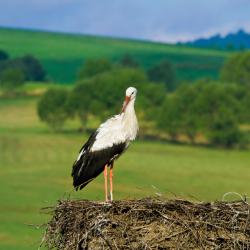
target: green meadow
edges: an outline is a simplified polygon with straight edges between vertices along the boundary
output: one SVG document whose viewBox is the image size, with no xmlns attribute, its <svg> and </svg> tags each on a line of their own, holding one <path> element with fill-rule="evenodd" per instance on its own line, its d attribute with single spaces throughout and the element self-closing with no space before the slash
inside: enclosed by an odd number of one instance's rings
<svg viewBox="0 0 250 250">
<path fill-rule="evenodd" d="M 77 73 L 80 67 L 86 59 L 103 57 L 108 58 L 113 61 L 117 61 L 120 57 L 126 53 L 131 54 L 145 69 L 164 59 L 168 59 L 174 65 L 176 69 L 177 80 L 182 81 L 188 81 L 197 79 L 202 77 L 217 78 L 222 64 L 230 52 L 226 52 L 207 49 L 188 48 L 184 46 L 134 40 L 109 38 L 95 36 L 79 35 L 24 30 L 0 28 L 0 49 L 6 50 L 12 57 L 22 56 L 30 53 L 40 59 L 48 74 L 49 80 L 57 82 L 66 83 L 75 81 Z"/>
<path fill-rule="evenodd" d="M 37 229 L 34 225 L 41 225 L 48 220 L 49 216 L 41 213 L 41 208 L 56 204 L 58 199 L 67 198 L 78 198 L 100 200 L 104 199 L 103 188 L 103 176 L 100 176 L 80 192 L 73 191 L 70 173 L 72 164 L 82 143 L 86 140 L 87 135 L 76 132 L 79 125 L 78 121 L 72 121 L 67 123 L 63 132 L 57 133 L 52 132 L 47 126 L 39 121 L 36 112 L 37 97 L 18 97 L 14 99 L 0 99 L 0 195 L 1 199 L 0 212 L 0 249 L 21 250 L 37 249 L 41 240 L 44 228 Z M 201 201 L 220 200 L 226 192 L 236 192 L 243 195 L 250 195 L 250 151 L 226 150 L 185 145 L 175 145 L 162 142 L 137 141 L 133 143 L 125 154 L 116 162 L 114 176 L 114 193 L 115 199 L 127 199 L 158 195 L 170 198 L 178 197 Z M 227 199 L 235 199 L 240 197 L 231 195 Z"/>
</svg>

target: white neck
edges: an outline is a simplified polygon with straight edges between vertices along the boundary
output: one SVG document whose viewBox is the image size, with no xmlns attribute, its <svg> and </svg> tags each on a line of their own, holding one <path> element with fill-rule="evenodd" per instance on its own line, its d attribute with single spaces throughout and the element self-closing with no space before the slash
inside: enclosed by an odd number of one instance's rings
<svg viewBox="0 0 250 250">
<path fill-rule="evenodd" d="M 135 113 L 134 106 L 135 102 L 135 98 L 131 100 L 130 101 L 127 106 L 124 112 L 125 114 L 126 115 L 132 113 L 136 114 Z"/>
<path fill-rule="evenodd" d="M 138 130 L 138 124 L 134 108 L 135 98 L 128 103 L 128 104 L 124 112 L 123 121 L 124 127 L 124 131 L 126 131 L 127 137 L 130 140 L 134 140 L 137 134 Z"/>
</svg>

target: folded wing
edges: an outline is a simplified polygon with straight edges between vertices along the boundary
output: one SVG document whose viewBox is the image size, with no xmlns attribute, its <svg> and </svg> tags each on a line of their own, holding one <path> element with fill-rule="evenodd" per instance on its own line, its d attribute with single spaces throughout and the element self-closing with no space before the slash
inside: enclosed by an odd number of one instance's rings
<svg viewBox="0 0 250 250">
<path fill-rule="evenodd" d="M 76 189 L 85 187 L 88 183 L 98 176 L 104 169 L 105 165 L 110 165 L 112 161 L 116 159 L 126 148 L 128 144 L 123 134 L 121 134 L 121 118 L 119 115 L 109 119 L 104 123 L 92 134 L 88 140 L 83 146 L 80 151 L 77 160 L 74 162 L 72 172 L 73 184 Z"/>
</svg>

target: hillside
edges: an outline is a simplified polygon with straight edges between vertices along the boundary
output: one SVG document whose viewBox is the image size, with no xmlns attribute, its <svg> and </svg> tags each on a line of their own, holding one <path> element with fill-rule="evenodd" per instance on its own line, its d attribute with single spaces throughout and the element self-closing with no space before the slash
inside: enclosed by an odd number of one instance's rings
<svg viewBox="0 0 250 250">
<path fill-rule="evenodd" d="M 129 53 L 134 56 L 143 67 L 147 68 L 159 61 L 166 58 L 172 62 L 176 67 L 178 80 L 193 80 L 202 77 L 206 77 L 217 78 L 219 70 L 225 58 L 230 53 L 219 51 L 193 48 L 177 45 L 172 45 L 142 41 L 89 36 L 57 33 L 14 29 L 0 28 L 0 49 L 6 50 L 12 56 L 21 56 L 27 54 L 33 54 L 39 58 L 47 71 L 50 79 L 54 81 L 65 83 L 74 81 L 79 67 L 80 67 L 85 59 L 89 58 L 106 57 L 115 61 L 125 53 Z"/>
<path fill-rule="evenodd" d="M 189 42 L 182 44 L 185 45 L 189 45 L 193 47 L 204 48 L 213 48 L 231 50 L 235 49 L 238 50 L 246 49 L 250 49 L 250 34 L 245 32 L 244 30 L 240 30 L 235 33 L 230 33 L 225 36 L 221 36 L 220 34 L 215 35 L 208 38 L 203 38 L 199 39 Z"/>
</svg>

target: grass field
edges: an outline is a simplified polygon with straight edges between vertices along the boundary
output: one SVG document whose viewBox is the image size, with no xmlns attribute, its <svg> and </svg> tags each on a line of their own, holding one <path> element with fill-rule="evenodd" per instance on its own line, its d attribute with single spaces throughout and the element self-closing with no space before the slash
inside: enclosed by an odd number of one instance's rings
<svg viewBox="0 0 250 250">
<path fill-rule="evenodd" d="M 68 123 L 66 133 L 54 133 L 49 130 L 46 125 L 40 122 L 36 114 L 36 97 L 22 97 L 14 99 L 0 99 L 0 186 L 0 195 L 1 199 L 0 212 L 0 249 L 14 250 L 26 250 L 37 249 L 44 229 L 38 229 L 29 225 L 45 223 L 49 216 L 40 213 L 40 208 L 55 204 L 58 199 L 65 197 L 93 199 L 103 200 L 103 176 L 100 176 L 83 190 L 77 193 L 72 190 L 70 173 L 72 164 L 80 147 L 87 136 L 73 131 L 78 125 L 77 121 Z M 224 193 L 231 191 L 249 195 L 250 191 L 250 156 L 249 151 L 232 151 L 186 146 L 180 146 L 157 142 L 136 141 L 116 164 L 114 180 L 115 184 L 115 198 L 120 199 L 149 196 L 159 193 L 167 197 L 177 196 L 201 200 L 221 200 Z"/>
<path fill-rule="evenodd" d="M 12 57 L 21 56 L 27 54 L 32 54 L 39 58 L 43 64 L 51 80 L 64 83 L 71 82 L 75 80 L 79 68 L 85 59 L 92 58 L 106 57 L 116 62 L 124 53 L 129 53 L 135 57 L 141 65 L 147 68 L 161 60 L 166 58 L 174 64 L 177 72 L 178 80 L 193 80 L 202 77 L 206 77 L 217 78 L 219 70 L 224 60 L 230 54 L 227 52 L 213 50 L 189 48 L 183 46 L 171 45 L 142 41 L 108 38 L 91 36 L 63 34 L 33 31 L 0 28 L 0 49 L 6 50 Z"/>
</svg>

